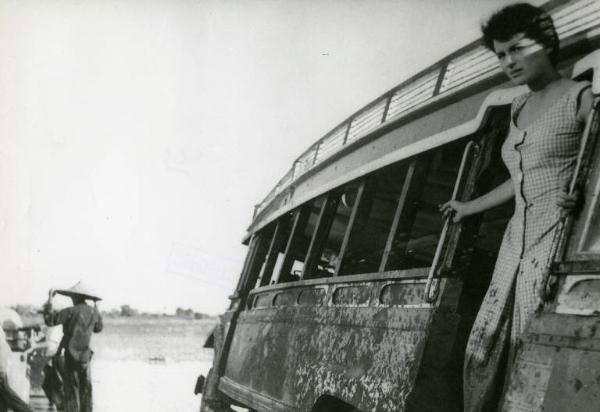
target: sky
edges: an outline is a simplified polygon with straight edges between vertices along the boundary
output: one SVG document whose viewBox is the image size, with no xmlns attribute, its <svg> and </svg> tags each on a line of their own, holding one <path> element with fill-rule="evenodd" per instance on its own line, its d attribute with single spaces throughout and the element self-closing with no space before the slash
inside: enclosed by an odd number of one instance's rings
<svg viewBox="0 0 600 412">
<path fill-rule="evenodd" d="M 43 304 L 49 288 L 67 288 L 81 280 L 103 296 L 102 310 L 126 304 L 143 311 L 173 312 L 177 306 L 215 315 L 226 310 L 247 250 L 240 242 L 251 220 L 252 211 L 307 147 L 365 104 L 446 55 L 479 37 L 480 21 L 509 0 L 338 0 L 318 1 L 296 0 L 127 0 L 0 0 L 0 305 Z"/>
</svg>

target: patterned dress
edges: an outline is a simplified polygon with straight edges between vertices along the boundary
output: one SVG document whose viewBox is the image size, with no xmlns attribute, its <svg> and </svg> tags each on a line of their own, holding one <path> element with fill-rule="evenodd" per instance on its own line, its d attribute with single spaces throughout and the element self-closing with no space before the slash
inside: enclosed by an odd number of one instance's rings
<svg viewBox="0 0 600 412">
<path fill-rule="evenodd" d="M 539 290 L 543 279 L 549 268 L 550 252 L 554 234 L 560 218 L 560 208 L 555 204 L 558 192 L 565 190 L 572 176 L 584 125 L 577 118 L 579 96 L 590 84 L 583 82 L 574 85 L 544 113 L 526 128 L 522 130 L 517 127 L 515 121 L 519 112 L 529 97 L 529 93 L 517 97 L 512 103 L 510 131 L 502 147 L 502 158 L 508 169 L 515 189 L 515 211 L 506 229 L 490 285 L 471 331 L 466 351 L 464 370 L 464 412 L 482 411 L 491 397 L 498 393 L 503 366 L 508 348 L 514 349 L 517 342 L 531 316 L 541 305 Z"/>
</svg>

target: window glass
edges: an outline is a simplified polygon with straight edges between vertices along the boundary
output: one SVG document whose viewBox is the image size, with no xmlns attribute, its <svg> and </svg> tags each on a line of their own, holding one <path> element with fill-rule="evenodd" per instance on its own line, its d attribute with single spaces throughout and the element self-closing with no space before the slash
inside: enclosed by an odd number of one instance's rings
<svg viewBox="0 0 600 412">
<path fill-rule="evenodd" d="M 337 262 L 337 256 L 340 250 L 350 217 L 352 210 L 352 204 L 356 198 L 357 190 L 357 185 L 353 185 L 346 188 L 341 195 L 336 209 L 335 216 L 327 237 L 326 245 L 322 254 L 321 259 L 324 261 L 329 261 L 334 267 Z"/>
<path fill-rule="evenodd" d="M 392 246 L 386 270 L 403 269 L 431 266 L 435 251 L 444 223 L 439 210 L 440 204 L 450 200 L 453 190 L 464 149 L 464 143 L 455 143 L 426 154 L 417 159 L 417 165 L 406 202 Z"/>
<path fill-rule="evenodd" d="M 279 275 L 277 283 L 287 282 L 300 280 L 304 266 L 306 255 L 316 224 L 323 201 L 323 198 L 318 198 L 302 206 L 295 211 L 292 219 L 286 246 L 286 252 L 283 256 L 279 258 L 275 267 L 274 273 Z"/>
<path fill-rule="evenodd" d="M 346 275 L 377 272 L 382 259 L 404 183 L 407 168 L 405 163 L 399 163 L 383 169 L 368 177 L 355 222 L 351 233 L 347 250 L 344 257 L 343 264 L 340 270 L 340 275 Z"/>
<path fill-rule="evenodd" d="M 600 253 L 600 205 L 597 205 L 592 211 L 592 215 L 589 224 L 587 235 L 584 242 L 582 250 L 583 252 L 592 253 Z"/>
<path fill-rule="evenodd" d="M 264 242 L 263 247 L 263 256 L 261 256 L 261 260 L 260 269 L 256 282 L 256 286 L 260 286 L 263 282 L 263 281 L 268 260 L 268 253 L 274 241 L 274 238 L 277 227 L 277 221 L 273 222 L 266 227 L 260 231 L 259 235 L 262 237 L 261 241 Z M 264 280 L 265 284 L 269 284 L 269 280 Z M 271 274 L 269 274 L 269 279 Z"/>
<path fill-rule="evenodd" d="M 584 221 L 585 227 L 583 240 L 581 246 L 581 252 L 590 253 L 600 253 L 600 179 L 598 179 L 593 195 L 591 197 L 592 204 L 589 206 L 589 210 Z"/>
<path fill-rule="evenodd" d="M 345 186 L 340 190 L 330 195 L 330 202 L 333 202 L 332 216 L 322 223 L 328 226 L 325 229 L 324 242 L 315 252 L 318 257 L 315 270 L 305 275 L 308 278 L 317 278 L 333 276 L 339 261 L 339 255 L 344 237 L 348 226 L 354 203 L 357 197 L 359 183 L 354 182 Z"/>
</svg>

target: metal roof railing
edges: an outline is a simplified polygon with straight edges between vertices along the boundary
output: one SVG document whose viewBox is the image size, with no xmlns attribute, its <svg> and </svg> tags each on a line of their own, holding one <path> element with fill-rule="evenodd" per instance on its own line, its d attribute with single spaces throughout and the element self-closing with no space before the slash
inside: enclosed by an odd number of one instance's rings
<svg viewBox="0 0 600 412">
<path fill-rule="evenodd" d="M 255 206 L 255 218 L 272 201 L 298 178 L 351 143 L 361 139 L 386 122 L 400 119 L 437 96 L 454 93 L 473 84 L 496 75 L 501 71 L 495 55 L 478 42 L 474 42 L 457 53 L 447 57 L 431 68 L 402 83 L 360 110 L 316 142 L 297 159 L 288 173 L 282 178 L 261 203 Z M 550 3 L 559 5 L 548 11 L 553 18 L 557 32 L 561 41 L 600 27 L 600 0 L 584 0 L 564 1 L 556 0 Z"/>
</svg>

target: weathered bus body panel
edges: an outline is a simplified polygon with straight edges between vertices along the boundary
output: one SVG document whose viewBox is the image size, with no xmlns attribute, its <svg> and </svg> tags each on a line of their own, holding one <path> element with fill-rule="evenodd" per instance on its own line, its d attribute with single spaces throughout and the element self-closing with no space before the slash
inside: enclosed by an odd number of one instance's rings
<svg viewBox="0 0 600 412">
<path fill-rule="evenodd" d="M 398 280 L 398 275 L 372 282 L 351 281 L 319 283 L 282 290 L 267 290 L 253 295 L 252 308 L 240 315 L 221 389 L 235 397 L 241 396 L 253 408 L 282 411 L 310 410 L 320 396 L 329 395 L 346 401 L 362 410 L 394 411 L 404 408 L 403 403 L 413 386 L 431 320 L 432 306 L 423 300 L 424 283 L 422 279 L 410 279 L 420 274 L 414 272 L 405 280 Z"/>
<path fill-rule="evenodd" d="M 600 408 L 600 320 L 597 316 L 589 317 L 544 313 L 534 317 L 523 340 L 514 369 L 502 411 L 510 412 L 525 411 L 537 411 L 560 412 L 566 411 L 587 412 L 597 412 Z"/>
<path fill-rule="evenodd" d="M 508 89 L 500 73 L 461 88 L 459 92 L 436 96 L 403 116 L 382 123 L 362 136 L 346 144 L 334 154 L 317 162 L 319 146 L 315 148 L 313 165 L 287 181 L 258 208 L 248 232 L 249 253 L 229 311 L 223 316 L 211 375 L 204 390 L 202 411 L 225 411 L 213 405 L 239 404 L 257 411 L 353 411 L 462 412 L 462 370 L 466 340 L 490 278 L 508 215 L 505 210 L 451 228 L 441 263 L 439 293 L 433 301 L 425 298 L 425 285 L 430 268 L 426 266 L 387 271 L 385 254 L 378 272 L 345 272 L 342 262 L 358 206 L 342 218 L 351 222 L 341 243 L 340 260 L 329 275 L 322 267 L 319 273 L 300 270 L 295 278 L 292 262 L 300 260 L 315 270 L 313 245 L 326 242 L 328 237 L 317 229 L 326 215 L 331 193 L 339 195 L 342 188 L 365 180 L 387 167 L 412 162 L 408 170 L 428 155 L 439 164 L 442 148 L 477 141 L 474 159 L 469 165 L 459 198 L 465 199 L 500 179 L 503 173 L 492 164 L 509 122 L 508 106 L 513 97 L 524 92 L 523 88 Z M 559 282 L 559 296 L 533 319 L 520 347 L 501 406 L 503 411 L 518 412 L 537 410 L 586 412 L 600 410 L 600 317 L 600 283 L 575 287 L 571 269 L 555 269 Z M 581 33 L 562 43 L 561 68 L 569 76 L 573 62 L 600 45 L 600 30 Z M 439 193 L 433 190 L 408 207 L 429 208 L 448 197 L 441 188 Z M 590 6 L 591 1 L 552 1 L 549 7 L 573 4 L 577 10 Z M 587 188 L 599 188 L 600 167 L 594 169 Z M 578 239 L 586 230 L 581 220 L 576 221 L 571 238 Z M 305 252 L 294 256 L 286 263 L 294 242 L 302 244 Z M 591 256 L 569 252 L 568 260 L 587 262 Z M 455 178 L 457 170 L 443 169 L 446 180 Z M 433 226 L 440 224 L 431 214 L 423 219 Z M 391 228 L 388 243 L 396 240 L 394 232 L 407 229 Z M 587 312 L 573 307 L 584 301 L 588 302 Z M 585 273 L 600 282 L 600 271 Z M 403 190 L 398 204 L 410 198 Z M 271 259 L 272 250 L 283 259 Z M 265 267 L 271 272 L 263 283 Z M 589 201 L 581 214 L 589 214 Z M 280 227 L 289 227 L 283 236 Z M 600 251 L 591 259 L 600 260 Z M 347 133 L 353 126 L 349 119 Z"/>
</svg>

